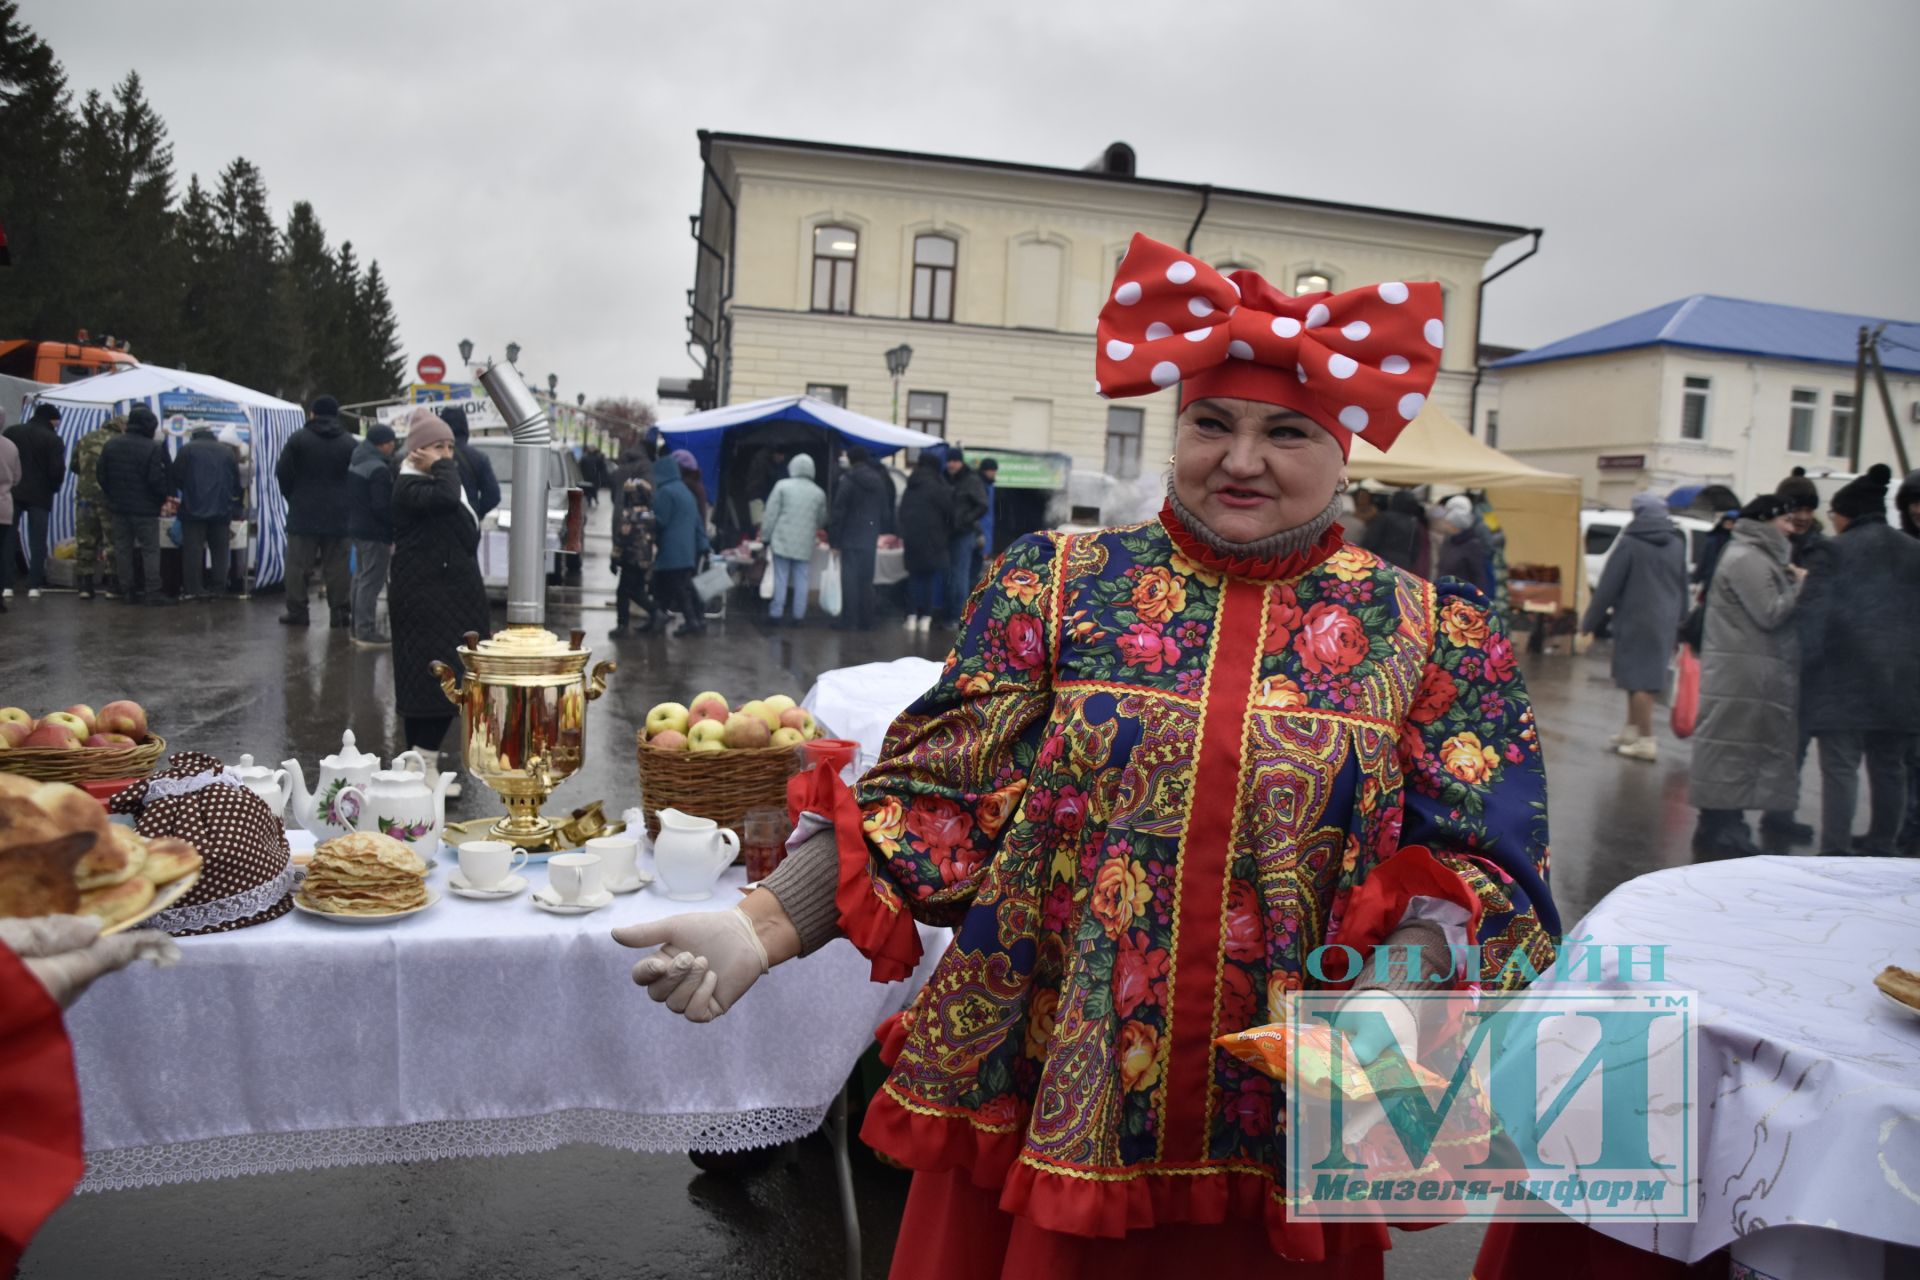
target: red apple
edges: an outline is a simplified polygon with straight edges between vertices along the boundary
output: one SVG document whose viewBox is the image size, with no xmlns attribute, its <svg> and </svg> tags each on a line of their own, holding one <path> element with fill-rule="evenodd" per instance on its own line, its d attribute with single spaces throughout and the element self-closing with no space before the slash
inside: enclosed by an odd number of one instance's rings
<svg viewBox="0 0 1920 1280">
<path fill-rule="evenodd" d="M 26 722 L 12 721 L 0 721 L 0 747 L 9 748 L 19 745 L 32 731 L 32 726 Z"/>
<path fill-rule="evenodd" d="M 75 704 L 65 709 L 66 713 L 75 716 L 85 724 L 88 735 L 100 731 L 97 722 L 96 713 L 92 707 L 86 704 Z"/>
<path fill-rule="evenodd" d="M 122 749 L 138 745 L 130 736 L 116 733 L 94 733 L 85 739 L 83 745 L 88 748 Z"/>
<path fill-rule="evenodd" d="M 650 737 L 648 745 L 653 749 L 667 751 L 684 751 L 689 747 L 687 734 L 674 730 L 664 730 Z"/>
<path fill-rule="evenodd" d="M 83 739 L 95 730 L 83 719 L 68 712 L 56 711 L 43 717 L 41 724 L 58 724 L 69 730 L 76 739 Z"/>
<path fill-rule="evenodd" d="M 40 748 L 73 749 L 79 746 L 79 740 L 65 725 L 48 722 L 35 729 L 22 740 L 18 745 L 24 748 Z"/>
<path fill-rule="evenodd" d="M 101 732 L 121 733 L 133 738 L 137 742 L 145 739 L 149 733 L 146 713 L 139 703 L 129 700 L 120 700 L 106 704 L 97 715 L 96 729 Z"/>
</svg>

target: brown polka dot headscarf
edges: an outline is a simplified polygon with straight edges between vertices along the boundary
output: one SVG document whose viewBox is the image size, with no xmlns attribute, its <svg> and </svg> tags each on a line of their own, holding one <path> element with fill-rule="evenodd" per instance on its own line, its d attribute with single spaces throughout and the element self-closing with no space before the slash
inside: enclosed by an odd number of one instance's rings
<svg viewBox="0 0 1920 1280">
<path fill-rule="evenodd" d="M 178 903 L 153 917 L 152 925 L 179 936 L 228 931 L 276 919 L 290 910 L 293 873 L 283 825 L 265 802 L 227 773 L 221 760 L 205 753 L 183 752 L 172 756 L 166 769 L 114 795 L 108 806 L 113 813 L 136 815 L 136 830 L 144 837 L 174 836 L 191 842 L 204 858 L 201 879 Z"/>
<path fill-rule="evenodd" d="M 1097 321 L 1096 391 L 1107 398 L 1147 395 L 1180 382 L 1183 407 L 1208 397 L 1242 398 L 1295 409 L 1325 428 L 1348 453 L 1355 434 L 1384 451 L 1423 407 L 1437 373 L 1444 337 L 1442 288 L 1436 283 L 1387 282 L 1342 292 L 1287 296 L 1250 269 L 1226 275 L 1171 246 L 1136 233 L 1116 275 L 1112 292 Z"/>
</svg>

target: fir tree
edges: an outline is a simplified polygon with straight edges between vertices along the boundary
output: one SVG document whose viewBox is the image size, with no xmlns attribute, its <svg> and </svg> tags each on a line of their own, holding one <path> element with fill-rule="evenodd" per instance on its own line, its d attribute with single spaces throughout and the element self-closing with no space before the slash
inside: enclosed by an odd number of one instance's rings
<svg viewBox="0 0 1920 1280">
<path fill-rule="evenodd" d="M 334 255 L 328 246 L 322 226 L 310 203 L 302 201 L 293 205 L 284 234 L 284 257 L 281 267 L 279 304 L 289 336 L 285 385 L 287 397 L 304 405 L 338 383 L 345 354 L 346 295 L 339 288 Z"/>
<path fill-rule="evenodd" d="M 359 294 L 359 305 L 363 320 L 365 338 L 356 355 L 361 364 L 363 380 L 356 388 L 356 399 L 373 399 L 396 394 L 406 378 L 404 352 L 398 337 L 398 325 L 377 259 L 371 263 Z"/>
<path fill-rule="evenodd" d="M 287 339 L 276 304 L 279 251 L 279 236 L 268 207 L 267 192 L 259 170 L 245 158 L 237 158 L 222 171 L 220 186 L 213 200 L 220 247 L 208 332 L 226 364 L 219 375 L 260 390 L 277 393 L 285 379 Z"/>
<path fill-rule="evenodd" d="M 0 335 L 68 336 L 77 319 L 60 286 L 66 247 L 61 242 L 62 191 L 54 178 L 61 171 L 75 126 L 65 74 L 48 44 L 19 20 L 17 0 L 0 0 L 0 220 L 4 220 L 12 261 L 0 290 Z"/>
</svg>

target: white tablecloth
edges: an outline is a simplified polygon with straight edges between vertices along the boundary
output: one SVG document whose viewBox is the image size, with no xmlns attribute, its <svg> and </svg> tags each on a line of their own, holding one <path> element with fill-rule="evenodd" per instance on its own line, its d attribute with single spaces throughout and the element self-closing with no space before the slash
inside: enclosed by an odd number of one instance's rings
<svg viewBox="0 0 1920 1280">
<path fill-rule="evenodd" d="M 879 758 L 887 730 L 902 711 L 937 682 L 941 664 L 921 657 L 904 657 L 893 661 L 836 669 L 822 673 L 801 704 L 837 737 L 858 742 L 862 752 L 855 772 L 862 772 Z"/>
<path fill-rule="evenodd" d="M 294 912 L 265 926 L 181 940 L 184 962 L 168 971 L 140 966 L 99 984 L 68 1015 L 85 1112 L 86 1191 L 324 1166 L 545 1150 L 574 1141 L 645 1151 L 736 1150 L 793 1140 L 816 1129 L 878 1023 L 901 1007 L 945 945 L 945 931 L 922 930 L 926 960 L 909 983 L 873 984 L 867 962 L 844 940 L 771 972 L 734 1010 L 704 1027 L 669 1014 L 629 981 L 633 953 L 606 936 L 617 925 L 701 908 L 642 890 L 590 915 L 564 918 L 535 910 L 529 899 L 546 874 L 534 863 L 528 891 L 511 901 L 475 902 L 450 895 L 421 914 L 382 924 L 342 924 Z M 734 902 L 745 875 L 737 867 L 725 877 L 710 906 Z M 442 892 L 453 860 L 445 849 L 430 882 Z"/>
<path fill-rule="evenodd" d="M 1697 1224 L 1597 1222 L 1594 1229 L 1646 1250 L 1694 1263 L 1722 1246 L 1769 1275 L 1831 1277 L 1900 1274 L 1874 1261 L 1886 1252 L 1877 1242 L 1920 1247 L 1920 1014 L 1904 1012 L 1880 996 L 1870 979 L 1889 963 L 1920 970 L 1920 861 L 1876 858 L 1802 858 L 1769 856 L 1670 869 L 1638 877 L 1610 893 L 1569 935 L 1605 948 L 1607 980 L 1616 977 L 1614 945 L 1664 943 L 1666 983 L 1699 992 L 1698 1142 L 1702 1200 Z M 1533 989 L 1550 991 L 1561 981 L 1548 978 Z M 1629 976 L 1646 980 L 1644 965 Z"/>
</svg>

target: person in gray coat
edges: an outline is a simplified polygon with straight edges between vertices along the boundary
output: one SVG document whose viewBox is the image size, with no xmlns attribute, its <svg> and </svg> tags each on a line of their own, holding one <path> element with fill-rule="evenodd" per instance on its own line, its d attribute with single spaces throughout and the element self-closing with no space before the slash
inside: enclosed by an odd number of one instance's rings
<svg viewBox="0 0 1920 1280">
<path fill-rule="evenodd" d="M 1652 723 L 1656 695 L 1668 688 L 1671 665 L 1689 598 L 1686 538 L 1668 514 L 1664 499 L 1651 491 L 1634 495 L 1630 505 L 1634 516 L 1613 547 L 1581 627 L 1591 635 L 1609 629 L 1614 640 L 1611 673 L 1617 686 L 1628 693 L 1628 722 L 1610 744 L 1625 757 L 1651 762 L 1658 758 Z"/>
<path fill-rule="evenodd" d="M 1797 803 L 1799 778 L 1798 723 L 1800 648 L 1794 617 L 1806 571 L 1791 565 L 1792 502 L 1789 498 L 1767 493 L 1745 506 L 1717 563 L 1708 593 L 1700 679 L 1700 708 L 1689 783 L 1689 802 L 1700 811 L 1692 850 L 1700 859 L 1761 853 L 1746 827 L 1745 809 L 1791 813 Z"/>
</svg>

